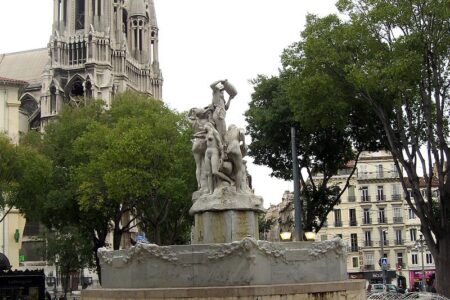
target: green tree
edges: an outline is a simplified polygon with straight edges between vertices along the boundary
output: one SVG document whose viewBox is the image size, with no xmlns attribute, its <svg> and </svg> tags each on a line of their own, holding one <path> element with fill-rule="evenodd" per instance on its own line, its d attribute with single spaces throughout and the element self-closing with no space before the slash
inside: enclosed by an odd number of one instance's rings
<svg viewBox="0 0 450 300">
<path fill-rule="evenodd" d="M 45 196 L 47 191 L 45 185 L 51 173 L 52 167 L 51 163 L 47 158 L 40 154 L 34 149 L 26 145 L 14 146 L 6 136 L 0 136 L 0 208 L 3 212 L 0 222 L 2 222 L 12 208 L 16 208 L 28 216 L 34 216 L 40 213 L 37 206 L 30 205 L 30 203 L 40 203 Z"/>
<path fill-rule="evenodd" d="M 93 258 L 92 246 L 89 240 L 86 240 L 85 236 L 79 232 L 78 227 L 64 227 L 55 232 L 48 233 L 45 237 L 46 241 L 47 241 L 45 249 L 45 256 L 48 262 L 56 265 L 59 269 L 63 281 L 62 284 L 64 292 L 64 297 L 66 298 L 69 286 L 70 275 L 83 269 L 92 266 Z"/>
<path fill-rule="evenodd" d="M 34 132 L 25 138 L 23 143 L 39 149 L 52 161 L 53 169 L 50 180 L 43 184 L 49 190 L 46 197 L 38 204 L 41 211 L 39 217 L 48 227 L 58 230 L 75 227 L 85 239 L 89 240 L 94 254 L 99 248 L 107 246 L 106 239 L 109 232 L 113 235 L 113 249 L 119 249 L 123 234 L 138 226 L 143 230 L 151 231 L 155 242 L 186 242 L 192 220 L 186 215 L 190 204 L 190 193 L 195 189 L 195 177 L 194 164 L 191 158 L 189 138 L 191 134 L 183 115 L 169 109 L 161 102 L 136 93 L 125 93 L 116 97 L 110 109 L 105 111 L 102 101 L 94 101 L 83 107 L 75 108 L 66 107 L 58 119 L 47 126 L 44 134 L 39 139 Z M 101 280 L 101 271 L 98 257 L 95 256 L 97 271 Z M 169 238 L 161 239 L 162 233 Z"/>
<path fill-rule="evenodd" d="M 169 242 L 174 241 L 186 232 L 180 232 L 180 222 L 190 223 L 182 213 L 186 214 L 191 202 L 187 201 L 195 186 L 194 181 L 193 163 L 190 157 L 190 132 L 184 122 L 184 115 L 173 112 L 161 103 L 135 94 L 128 94 L 117 98 L 108 113 L 107 121 L 92 124 L 75 143 L 75 148 L 79 155 L 87 158 L 87 162 L 81 164 L 74 170 L 82 209 L 96 208 L 100 206 L 109 211 L 112 217 L 114 237 L 113 245 L 115 250 L 119 248 L 122 234 L 138 224 L 143 229 L 152 233 L 154 243 L 162 244 L 161 234 L 162 228 L 168 228 L 172 238 L 165 240 Z M 124 224 L 122 218 L 126 215 L 132 217 Z M 177 213 L 169 213 L 176 208 Z"/>
<path fill-rule="evenodd" d="M 341 108 L 349 107 L 349 112 L 340 117 L 352 118 L 358 113 L 365 117 L 352 128 L 364 134 L 364 126 L 375 122 L 381 125 L 383 136 L 368 135 L 366 140 L 379 143 L 391 152 L 400 175 L 408 204 L 421 220 L 421 231 L 435 260 L 436 268 L 436 289 L 443 295 L 450 296 L 450 279 L 448 271 L 450 264 L 450 183 L 448 172 L 450 165 L 449 130 L 448 125 L 450 97 L 449 89 L 450 27 L 450 4 L 448 0 L 413 1 L 399 0 L 340 0 L 337 5 L 345 20 L 333 15 L 322 18 L 310 16 L 300 42 L 293 45 L 284 53 L 286 69 L 298 77 L 295 93 L 302 95 L 303 102 L 290 102 L 295 111 L 307 111 L 318 123 L 329 120 L 330 113 L 325 110 L 330 106 L 332 115 Z M 336 95 L 327 89 L 330 83 L 338 88 L 334 103 L 330 103 L 330 98 L 323 94 L 324 88 L 329 95 Z M 420 189 L 423 182 L 427 186 L 423 197 Z M 438 186 L 438 196 L 433 200 L 433 189 Z M 296 113 L 296 117 L 303 121 L 301 114 Z M 407 191 L 410 187 L 412 192 L 412 198 Z"/>
<path fill-rule="evenodd" d="M 295 53 L 289 49 L 284 53 L 283 60 L 284 67 L 279 76 L 269 78 L 261 75 L 253 81 L 255 88 L 246 116 L 248 124 L 247 129 L 252 139 L 249 149 L 250 156 L 254 157 L 254 163 L 268 166 L 273 170 L 272 175 L 279 178 L 292 179 L 292 161 L 290 132 L 291 126 L 296 129 L 296 141 L 298 150 L 300 169 L 305 170 L 306 178 L 301 171 L 299 177 L 303 186 L 301 196 L 303 204 L 303 229 L 307 231 L 314 230 L 318 232 L 326 220 L 326 216 L 340 201 L 340 197 L 348 186 L 352 175 L 356 169 L 356 163 L 349 168 L 346 164 L 352 160 L 357 161 L 360 151 L 379 148 L 379 143 L 368 143 L 364 141 L 367 135 L 381 131 L 375 129 L 376 121 L 362 133 L 353 130 L 355 123 L 347 119 L 343 120 L 341 114 L 350 109 L 346 106 L 338 107 L 330 111 L 324 107 L 320 109 L 329 113 L 326 120 L 318 120 L 317 116 L 311 116 L 307 105 L 302 104 L 308 99 L 306 94 L 298 93 L 298 86 L 308 84 L 293 65 Z M 348 176 L 343 183 L 343 188 L 338 187 L 342 182 L 331 181 L 332 176 L 342 169 L 349 169 Z M 338 94 L 340 85 L 334 84 L 331 88 L 329 83 L 328 91 Z M 316 97 L 328 94 L 324 92 Z M 332 102 L 331 96 L 328 101 Z"/>
</svg>

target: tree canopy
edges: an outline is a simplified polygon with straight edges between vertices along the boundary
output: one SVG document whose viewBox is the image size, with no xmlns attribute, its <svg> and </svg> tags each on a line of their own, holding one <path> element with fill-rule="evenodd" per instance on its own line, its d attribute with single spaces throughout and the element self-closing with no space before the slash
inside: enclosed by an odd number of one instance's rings
<svg viewBox="0 0 450 300">
<path fill-rule="evenodd" d="M 119 249 L 124 234 L 135 228 L 153 236 L 151 241 L 159 244 L 166 243 L 184 243 L 188 241 L 188 231 L 192 222 L 187 213 L 191 204 L 190 195 L 195 188 L 195 166 L 190 154 L 191 145 L 189 141 L 191 132 L 184 115 L 171 110 L 161 102 L 136 93 L 125 93 L 115 97 L 110 109 L 105 110 L 103 101 L 91 101 L 83 107 L 76 108 L 66 107 L 55 122 L 49 124 L 41 138 L 36 138 L 36 133 L 32 133 L 23 140 L 23 144 L 32 145 L 39 150 L 52 162 L 53 168 L 50 180 L 42 184 L 48 189 L 48 194 L 38 205 L 41 209 L 39 217 L 47 227 L 62 230 L 66 228 L 77 228 L 79 234 L 90 240 L 93 252 L 102 247 L 107 246 L 107 236 L 110 231 L 113 236 L 113 249 Z M 100 272 L 97 256 L 97 271 Z M 125 240 L 129 240 L 131 236 L 128 234 Z"/>
<path fill-rule="evenodd" d="M 300 40 L 285 50 L 282 56 L 283 66 L 279 77 L 287 87 L 283 97 L 293 119 L 307 130 L 343 129 L 353 149 L 373 150 L 382 147 L 391 152 L 400 175 L 408 204 L 421 220 L 421 231 L 435 260 L 436 268 L 436 286 L 439 293 L 449 296 L 450 291 L 448 270 L 450 266 L 450 181 L 449 177 L 450 161 L 449 134 L 450 74 L 449 70 L 450 46 L 450 1 L 446 0 L 340 0 L 337 4 L 341 16 L 332 15 L 324 17 L 308 16 L 307 23 Z M 438 197 L 433 196 L 433 189 L 438 189 Z M 252 154 L 262 157 L 256 148 Z M 259 96 L 257 84 L 254 95 Z M 410 188 L 412 192 L 412 198 L 407 192 Z M 264 134 L 255 135 L 257 140 Z M 425 183 L 424 196 L 421 190 Z"/>
</svg>

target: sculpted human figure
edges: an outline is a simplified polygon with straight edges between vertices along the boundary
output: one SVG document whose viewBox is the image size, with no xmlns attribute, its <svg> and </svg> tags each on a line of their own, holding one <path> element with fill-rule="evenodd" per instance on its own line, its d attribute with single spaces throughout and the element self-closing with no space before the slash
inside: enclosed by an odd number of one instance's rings
<svg viewBox="0 0 450 300">
<path fill-rule="evenodd" d="M 219 171 L 221 165 L 224 159 L 224 153 L 222 141 L 219 133 L 209 121 L 204 126 L 206 133 L 205 135 L 206 139 L 206 144 L 207 146 L 205 156 L 205 168 L 207 177 L 208 185 L 208 190 L 211 195 L 214 192 L 215 186 L 219 178 L 231 184 L 231 179 L 226 175 Z"/>
<path fill-rule="evenodd" d="M 237 92 L 233 86 L 226 80 L 220 80 L 213 82 L 210 86 L 213 91 L 213 95 L 211 107 L 212 113 L 212 120 L 216 126 L 216 128 L 222 138 L 224 137 L 226 130 L 226 120 L 225 122 L 226 112 L 230 105 L 231 101 L 237 94 Z M 227 102 L 225 100 L 224 91 L 227 91 L 229 98 Z"/>
<path fill-rule="evenodd" d="M 194 130 L 192 150 L 196 165 L 196 177 L 199 190 L 206 186 L 204 176 L 205 178 L 204 169 L 204 164 L 206 148 L 206 131 L 204 125 L 208 122 L 208 118 L 207 111 L 201 108 L 193 108 L 189 111 L 188 118 Z"/>
<path fill-rule="evenodd" d="M 245 167 L 243 162 L 243 158 L 246 154 L 247 148 L 245 141 L 244 131 L 236 126 L 233 124 L 229 126 L 228 130 L 225 135 L 226 150 L 226 154 L 228 158 L 233 164 L 233 176 L 235 180 L 236 192 L 243 192 L 243 182 L 246 182 L 245 177 Z"/>
</svg>

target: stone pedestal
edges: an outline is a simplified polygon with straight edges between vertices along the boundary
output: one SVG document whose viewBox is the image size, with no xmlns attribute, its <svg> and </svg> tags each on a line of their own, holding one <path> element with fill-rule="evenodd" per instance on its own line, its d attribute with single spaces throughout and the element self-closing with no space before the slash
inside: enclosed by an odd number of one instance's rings
<svg viewBox="0 0 450 300">
<path fill-rule="evenodd" d="M 284 300 L 288 299 L 305 300 L 319 299 L 324 300 L 366 300 L 365 280 L 345 280 L 345 281 L 304 284 L 285 284 L 263 285 L 237 286 L 196 288 L 195 287 L 183 288 L 135 289 L 88 289 L 82 291 L 82 300 L 109 300 L 114 299 L 131 300 L 146 300 L 150 299 L 157 300 L 174 300 L 178 299 L 191 300 L 252 300 L 259 299 L 266 300 Z"/>
<path fill-rule="evenodd" d="M 193 205 L 190 210 L 190 214 L 195 216 L 195 227 L 194 225 L 192 244 L 199 244 L 228 243 L 235 241 L 239 241 L 247 237 L 258 239 L 259 232 L 258 223 L 258 214 L 264 211 L 262 198 L 250 192 L 241 193 L 237 193 L 235 187 L 229 186 L 218 188 L 213 194 L 197 192 L 193 193 Z"/>
</svg>

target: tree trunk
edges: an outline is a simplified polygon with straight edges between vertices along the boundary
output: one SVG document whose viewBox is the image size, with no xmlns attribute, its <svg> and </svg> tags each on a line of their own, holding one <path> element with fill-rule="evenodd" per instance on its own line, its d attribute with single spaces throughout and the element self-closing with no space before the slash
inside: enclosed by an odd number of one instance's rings
<svg viewBox="0 0 450 300">
<path fill-rule="evenodd" d="M 450 298 L 450 271 L 449 273 L 450 267 L 450 238 L 449 234 L 445 234 L 447 235 L 439 240 L 439 255 L 435 257 L 436 273 L 436 277 L 435 286 L 438 294 L 445 296 Z"/>
<path fill-rule="evenodd" d="M 153 229 L 154 229 L 154 243 L 158 245 L 161 245 L 161 239 L 160 224 L 156 224 Z"/>
<path fill-rule="evenodd" d="M 100 261 L 98 255 L 98 249 L 100 248 L 97 248 L 95 252 L 95 262 L 96 270 L 98 277 L 99 283 L 101 286 L 102 282 L 102 277 Z"/>
<path fill-rule="evenodd" d="M 122 234 L 122 232 L 120 228 L 120 224 L 117 223 L 114 228 L 113 235 L 113 250 L 118 250 L 120 249 Z"/>
</svg>

